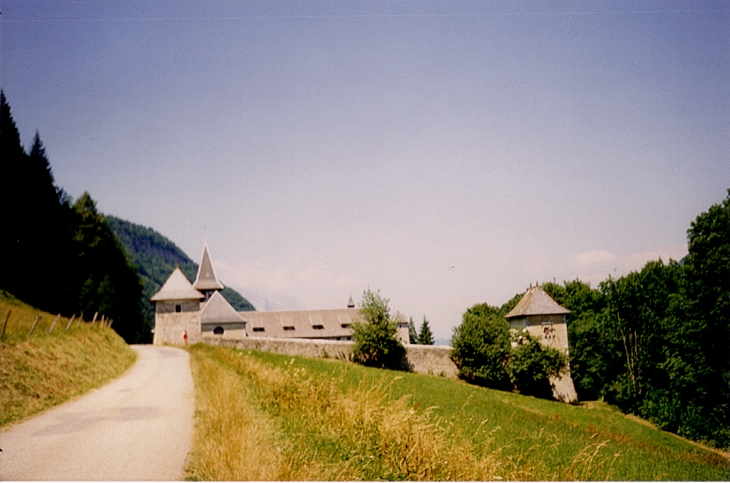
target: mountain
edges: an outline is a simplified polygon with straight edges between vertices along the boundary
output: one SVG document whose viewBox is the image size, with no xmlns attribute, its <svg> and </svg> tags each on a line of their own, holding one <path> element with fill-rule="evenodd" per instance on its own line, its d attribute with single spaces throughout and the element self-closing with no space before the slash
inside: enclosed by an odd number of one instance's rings
<svg viewBox="0 0 730 483">
<path fill-rule="evenodd" d="M 126 250 L 130 259 L 138 268 L 144 287 L 144 316 L 150 323 L 154 325 L 154 307 L 149 300 L 162 286 L 177 265 L 192 283 L 197 275 L 198 265 L 170 240 L 152 229 L 113 216 L 107 215 L 106 219 L 110 227 L 117 236 Z M 228 302 L 238 311 L 255 311 L 255 307 L 241 295 L 230 287 L 226 287 L 221 293 Z"/>
</svg>

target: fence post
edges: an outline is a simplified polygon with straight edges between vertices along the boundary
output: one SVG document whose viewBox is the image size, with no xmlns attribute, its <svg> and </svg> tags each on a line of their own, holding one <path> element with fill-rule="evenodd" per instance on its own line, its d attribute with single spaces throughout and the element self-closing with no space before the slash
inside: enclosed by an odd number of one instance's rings
<svg viewBox="0 0 730 483">
<path fill-rule="evenodd" d="M 6 317 L 3 328 L 2 333 L 0 336 L 0 338 L 1 340 L 4 336 L 6 329 L 12 310 L 9 310 L 8 313 L 7 317 Z"/>
<path fill-rule="evenodd" d="M 60 317 L 60 313 L 59 313 L 54 320 L 48 332 L 50 334 L 51 334 L 54 327 Z"/>
<path fill-rule="evenodd" d="M 98 312 L 95 312 L 92 322 L 92 323 L 91 327 L 93 328 L 95 324 L 98 314 Z"/>
<path fill-rule="evenodd" d="M 68 331 L 72 324 L 75 318 L 75 314 L 74 313 L 72 317 L 69 321 L 69 322 L 66 327 L 66 331 Z"/>
<path fill-rule="evenodd" d="M 39 313 L 36 318 L 32 327 L 29 333 L 29 336 L 32 335 L 32 334 L 38 323 L 41 318 L 41 314 Z"/>
<path fill-rule="evenodd" d="M 109 319 L 108 327 L 111 328 L 113 323 L 113 319 Z"/>
<path fill-rule="evenodd" d="M 80 314 L 76 328 L 79 328 L 80 326 L 83 321 L 83 312 L 80 313 L 82 314 Z"/>
</svg>

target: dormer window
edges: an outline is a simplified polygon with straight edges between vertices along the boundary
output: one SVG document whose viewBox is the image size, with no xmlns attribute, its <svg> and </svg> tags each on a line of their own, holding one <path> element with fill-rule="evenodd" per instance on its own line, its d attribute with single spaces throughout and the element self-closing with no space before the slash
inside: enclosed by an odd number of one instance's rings
<svg viewBox="0 0 730 483">
<path fill-rule="evenodd" d="M 182 305 L 180 304 L 176 304 L 175 307 L 175 312 L 177 313 L 181 313 L 182 311 Z"/>
</svg>

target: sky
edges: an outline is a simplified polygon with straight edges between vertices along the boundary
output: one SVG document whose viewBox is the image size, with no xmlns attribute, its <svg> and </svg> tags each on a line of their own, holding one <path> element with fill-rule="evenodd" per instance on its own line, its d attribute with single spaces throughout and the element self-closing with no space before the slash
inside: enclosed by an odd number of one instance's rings
<svg viewBox="0 0 730 483">
<path fill-rule="evenodd" d="M 726 197 L 730 183 L 730 4 L 726 2 L 575 1 L 403 2 L 171 1 L 2 1 L 0 20 L 0 80 L 26 149 L 38 130 L 58 184 L 75 199 L 88 190 L 101 212 L 154 228 L 198 261 L 206 240 L 220 280 L 248 298 L 260 310 L 343 308 L 351 295 L 357 303 L 366 289 L 377 291 L 419 326 L 425 315 L 438 339 L 449 339 L 467 307 L 483 302 L 498 306 L 535 283 L 581 279 L 595 287 L 609 276 L 620 277 L 657 258 L 678 260 L 687 253 L 686 232 L 694 218 Z"/>
</svg>

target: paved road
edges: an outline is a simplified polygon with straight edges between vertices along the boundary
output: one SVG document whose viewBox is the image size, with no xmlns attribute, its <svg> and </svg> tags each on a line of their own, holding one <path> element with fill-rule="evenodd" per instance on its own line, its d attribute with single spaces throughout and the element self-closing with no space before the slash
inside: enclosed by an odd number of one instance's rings
<svg viewBox="0 0 730 483">
<path fill-rule="evenodd" d="M 132 346 L 139 354 L 138 360 L 130 372 L 123 377 L 79 399 L 51 410 L 0 433 L 0 480 L 184 480 L 184 464 L 192 438 L 194 405 L 193 385 L 187 352 L 172 347 Z"/>
</svg>

